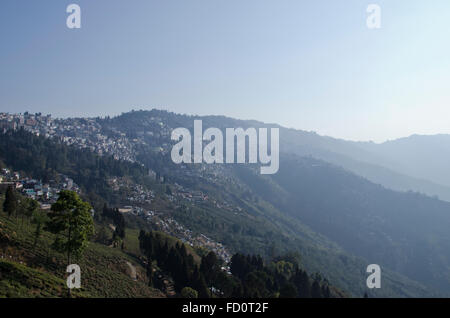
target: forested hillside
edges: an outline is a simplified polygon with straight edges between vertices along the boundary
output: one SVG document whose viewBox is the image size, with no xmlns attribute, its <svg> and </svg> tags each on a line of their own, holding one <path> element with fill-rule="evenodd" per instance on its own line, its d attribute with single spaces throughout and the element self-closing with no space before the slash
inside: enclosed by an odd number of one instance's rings
<svg viewBox="0 0 450 318">
<path fill-rule="evenodd" d="M 66 255 L 56 251 L 51 247 L 56 236 L 40 227 L 36 214 L 32 216 L 22 215 L 20 211 L 15 215 L 8 216 L 3 210 L 4 194 L 0 192 L 0 297 L 32 297 L 67 297 L 66 276 Z M 74 260 L 82 269 L 82 289 L 73 291 L 73 297 L 166 297 L 161 291 L 148 286 L 144 269 L 137 256 L 116 248 L 112 248 L 100 242 L 100 227 L 97 226 L 97 233 L 89 244 L 83 256 Z M 134 264 L 138 274 L 137 282 L 131 276 L 127 263 Z M 127 238 L 127 242 L 132 248 L 132 242 Z M 112 237 L 112 233 L 108 235 Z"/>
<path fill-rule="evenodd" d="M 424 255 L 420 246 L 426 246 L 432 237 L 432 231 L 425 229 L 425 236 L 414 235 L 414 226 L 408 225 L 411 236 L 399 238 L 405 225 L 398 222 L 409 211 L 418 218 L 418 222 L 427 218 L 427 209 L 433 209 L 438 215 L 445 216 L 446 204 L 435 199 L 414 193 L 404 194 L 383 188 L 338 167 L 319 160 L 282 153 L 280 172 L 272 177 L 264 177 L 258 174 L 255 166 L 215 166 L 211 168 L 204 165 L 200 168 L 186 165 L 180 169 L 171 163 L 169 154 L 152 152 L 152 148 L 141 147 L 137 155 L 147 164 L 167 175 L 168 180 L 213 193 L 237 204 L 254 217 L 268 220 L 250 233 L 260 238 L 247 248 L 265 247 L 262 253 L 268 255 L 271 250 L 295 246 L 304 253 L 305 249 L 321 246 L 327 250 L 326 256 L 315 255 L 309 259 L 311 268 L 325 272 L 337 282 L 345 276 L 354 282 L 362 279 L 362 271 L 347 268 L 354 266 L 362 268 L 365 262 L 384 264 L 387 274 L 390 269 L 400 274 L 398 281 L 404 275 L 429 286 L 431 290 L 424 292 L 433 294 L 432 290 L 448 292 L 448 284 L 443 277 L 430 278 L 428 274 L 435 270 L 422 264 Z M 106 129 L 116 129 L 150 143 L 157 141 L 161 145 L 171 145 L 167 135 L 152 138 L 160 129 L 161 122 L 168 129 L 178 127 L 192 128 L 194 119 L 202 119 L 204 128 L 211 127 L 260 127 L 261 123 L 250 121 L 242 121 L 219 116 L 187 116 L 153 110 L 149 112 L 131 112 L 115 118 L 101 121 Z M 220 213 L 215 209 L 204 211 L 195 206 L 190 210 L 177 212 L 176 217 L 194 228 L 199 228 L 232 246 L 240 245 L 239 249 L 247 249 L 242 234 L 249 233 L 241 227 L 242 221 L 236 222 L 231 220 L 239 217 Z M 311 133 L 306 136 L 309 141 L 303 144 L 313 146 L 315 141 L 320 141 L 318 146 L 337 147 L 338 141 L 322 139 Z M 356 260 L 342 262 L 345 257 L 338 255 L 348 253 L 363 257 L 359 266 Z M 208 175 L 210 169 L 222 175 L 222 179 L 211 180 Z M 426 255 L 441 260 L 444 250 Z M 158 165 L 156 158 L 160 158 L 160 162 L 169 162 L 169 170 L 162 164 Z M 276 233 L 287 233 L 285 238 L 277 239 Z M 413 295 L 417 291 L 417 286 L 408 288 Z M 439 261 L 442 271 L 447 272 L 446 265 Z M 428 222 L 434 224 L 441 223 L 432 218 Z M 415 242 L 420 242 L 417 250 L 413 251 Z M 391 237 L 389 230 L 398 233 Z M 406 203 L 412 198 L 413 206 Z M 353 149 L 346 143 L 344 148 Z M 359 235 L 365 235 L 364 239 L 359 239 Z M 367 212 L 371 215 L 366 221 Z M 296 137 L 294 132 L 289 138 Z M 270 227 L 268 233 L 263 230 Z M 281 144 L 284 140 L 281 134 Z"/>
<path fill-rule="evenodd" d="M 80 149 L 72 146 L 68 146 L 57 140 L 51 140 L 41 136 L 36 136 L 25 131 L 21 130 L 14 132 L 10 131 L 5 134 L 0 134 L 0 159 L 5 165 L 36 179 L 41 179 L 45 184 L 50 180 L 60 178 L 60 174 L 70 176 L 81 188 L 85 196 L 104 202 L 108 202 L 116 205 L 124 199 L 123 195 L 113 192 L 107 180 L 112 177 L 125 177 L 137 183 L 147 186 L 151 185 L 152 181 L 148 176 L 147 170 L 142 165 L 116 160 L 110 156 L 100 156 L 93 153 L 88 149 Z"/>
<path fill-rule="evenodd" d="M 450 226 L 450 204 L 422 194 L 410 192 L 406 193 L 391 191 L 322 161 L 309 158 L 300 158 L 293 156 L 282 156 L 279 173 L 266 180 L 257 176 L 243 175 L 243 179 L 247 181 L 253 189 L 257 189 L 273 204 L 318 232 L 326 236 L 355 255 L 359 255 L 373 262 L 387 267 L 423 283 L 446 292 L 450 292 L 450 244 L 450 238 L 448 230 Z"/>
<path fill-rule="evenodd" d="M 163 295 L 158 289 L 170 296 L 186 294 L 185 286 L 191 288 L 201 297 L 341 297 L 347 295 L 330 284 L 326 278 L 318 274 L 310 275 L 305 271 L 303 258 L 297 254 L 279 254 L 271 259 L 266 257 L 235 254 L 228 265 L 211 252 L 206 252 L 201 258 L 190 248 L 173 238 L 152 232 L 147 233 L 142 230 L 138 238 L 135 234 L 143 222 L 131 222 L 129 227 L 122 214 L 116 209 L 108 208 L 106 204 L 103 209 L 96 211 L 96 232 L 84 256 L 76 261 L 84 269 L 83 276 L 89 283 L 80 291 L 75 293 L 75 297 L 158 297 Z M 16 211 L 8 215 L 5 210 L 0 212 L 2 258 L 8 260 L 1 263 L 3 281 L 0 290 L 1 295 L 9 297 L 27 297 L 40 296 L 64 297 L 65 256 L 53 249 L 52 242 L 55 236 L 46 230 L 45 222 L 47 212 L 36 210 L 19 202 L 32 202 L 16 193 Z M 105 190 L 114 198 L 114 192 L 107 184 L 107 178 L 119 175 L 140 182 L 142 166 L 116 161 L 108 157 L 101 157 L 92 153 L 20 131 L 0 136 L 2 165 L 25 173 L 31 177 L 47 180 L 58 177 L 62 173 L 72 176 L 81 185 L 83 190 L 89 189 L 94 198 L 101 198 Z M 55 161 L 52 156 L 53 151 L 60 151 L 59 161 Z M 101 172 L 95 179 L 88 178 L 100 167 Z M 11 150 L 23 155 L 22 159 L 10 154 Z M 245 234 L 251 240 L 258 234 L 254 233 Z M 33 164 L 25 165 L 34 157 L 38 158 Z M 222 266 L 231 266 L 227 275 Z M 4 196 L 0 194 L 0 203 L 3 208 Z M 75 174 L 78 168 L 83 170 L 85 174 Z M 92 179 L 101 187 L 91 186 Z M 136 272 L 131 275 L 129 266 Z M 157 186 L 150 182 L 148 187 Z M 245 230 L 245 223 L 239 226 Z M 214 286 L 215 290 L 211 291 L 209 286 Z M 144 224 L 145 229 L 152 227 Z"/>
</svg>

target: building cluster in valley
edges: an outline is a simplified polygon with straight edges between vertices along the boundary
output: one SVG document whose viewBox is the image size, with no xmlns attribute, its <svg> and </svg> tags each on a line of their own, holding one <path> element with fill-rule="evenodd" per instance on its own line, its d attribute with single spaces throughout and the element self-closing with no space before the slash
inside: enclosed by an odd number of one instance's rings
<svg viewBox="0 0 450 318">
<path fill-rule="evenodd" d="M 11 187 L 25 196 L 33 199 L 39 202 L 42 209 L 49 209 L 53 203 L 57 201 L 60 191 L 65 190 L 75 191 L 75 192 L 79 193 L 80 189 L 76 183 L 70 178 L 60 174 L 58 180 L 51 180 L 47 183 L 43 183 L 41 180 L 37 180 L 27 177 L 22 177 L 19 173 L 3 167 L 0 172 L 0 187 Z"/>
</svg>

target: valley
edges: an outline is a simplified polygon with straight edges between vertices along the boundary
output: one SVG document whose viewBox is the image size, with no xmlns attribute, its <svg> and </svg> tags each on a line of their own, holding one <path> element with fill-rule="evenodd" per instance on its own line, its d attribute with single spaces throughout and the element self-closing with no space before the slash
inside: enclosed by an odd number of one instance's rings
<svg viewBox="0 0 450 318">
<path fill-rule="evenodd" d="M 0 159 L 7 166 L 26 173 L 40 175 L 46 170 L 55 169 L 73 179 L 98 213 L 105 203 L 131 212 L 123 213 L 129 225 L 136 229 L 158 230 L 177 237 L 194 248 L 204 248 L 215 251 L 227 263 L 233 253 L 261 254 L 266 260 L 292 252 L 301 254 L 301 265 L 310 272 L 319 273 L 334 285 L 357 298 L 368 292 L 371 297 L 420 297 L 450 294 L 448 239 L 447 229 L 450 224 L 448 203 L 423 194 L 390 190 L 388 185 L 375 184 L 349 170 L 340 158 L 356 152 L 352 160 L 366 167 L 373 164 L 361 161 L 364 156 L 370 157 L 370 152 L 356 148 L 355 144 L 299 131 L 293 132 L 280 127 L 280 165 L 278 174 L 264 175 L 259 174 L 259 164 L 239 165 L 204 164 L 194 165 L 173 163 L 170 157 L 173 142 L 170 137 L 171 131 L 177 127 L 194 128 L 194 118 L 201 118 L 205 128 L 250 127 L 267 127 L 267 125 L 252 121 L 243 121 L 217 116 L 194 117 L 156 110 L 128 112 L 113 118 L 102 118 L 41 120 L 38 116 L 24 120 L 23 129 L 40 138 L 69 146 L 86 152 L 88 166 L 84 167 L 68 158 L 55 161 L 48 156 L 44 168 L 27 165 L 26 160 L 4 154 Z M 383 289 L 367 291 L 365 284 L 367 264 L 380 264 L 383 270 Z M 97 169 L 115 161 L 120 162 L 126 169 L 104 169 L 100 174 L 79 173 L 86 169 Z M 104 163 L 96 162 L 88 153 L 100 155 Z M 108 177 L 109 183 L 102 183 L 104 177 Z M 39 152 L 30 155 L 35 158 Z M 319 151 L 310 149 L 328 149 Z"/>
</svg>

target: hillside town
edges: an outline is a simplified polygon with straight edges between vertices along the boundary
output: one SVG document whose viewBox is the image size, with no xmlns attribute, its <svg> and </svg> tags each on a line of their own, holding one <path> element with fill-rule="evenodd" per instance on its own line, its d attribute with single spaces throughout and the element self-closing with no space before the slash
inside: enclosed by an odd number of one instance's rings
<svg viewBox="0 0 450 318">
<path fill-rule="evenodd" d="M 170 139 L 171 128 L 160 117 L 151 117 L 149 121 L 149 130 L 138 134 L 132 138 L 125 133 L 112 126 L 107 128 L 103 127 L 98 118 L 73 118 L 61 119 L 39 113 L 33 114 L 26 112 L 21 114 L 0 113 L 0 133 L 4 133 L 9 130 L 16 130 L 23 129 L 35 135 L 58 140 L 68 145 L 83 149 L 87 149 L 100 155 L 111 155 L 117 160 L 136 162 L 136 148 L 143 144 L 148 145 L 154 138 Z M 155 211 L 149 208 L 156 196 L 155 192 L 137 184 L 131 184 L 120 178 L 113 178 L 108 181 L 114 191 L 121 191 L 127 193 L 126 198 L 129 205 L 120 207 L 119 211 L 123 213 L 130 213 L 151 223 L 158 229 L 176 237 L 192 246 L 200 246 L 213 251 L 227 263 L 231 258 L 231 254 L 222 244 L 215 241 L 202 234 L 195 234 L 172 218 L 161 211 Z M 3 186 L 12 186 L 25 195 L 38 201 L 43 209 L 49 209 L 52 203 L 56 202 L 60 190 L 72 190 L 79 193 L 80 189 L 71 178 L 63 176 L 57 181 L 51 180 L 47 183 L 29 178 L 21 177 L 18 173 L 3 168 L 0 181 Z M 175 204 L 210 204 L 218 208 L 238 213 L 243 210 L 224 200 L 220 202 L 211 198 L 201 191 L 187 188 L 175 182 L 171 192 L 165 195 L 167 200 Z M 189 177 L 203 177 L 212 182 L 222 178 L 221 167 L 211 167 L 200 170 L 193 169 L 185 172 Z M 170 144 L 162 142 L 156 146 L 152 146 L 153 150 L 160 153 L 167 153 Z M 164 182 L 164 178 L 149 168 L 148 175 L 155 181 Z M 187 168 L 181 164 L 180 169 Z"/>
<path fill-rule="evenodd" d="M 141 218 L 154 225 L 156 229 L 170 235 L 178 238 L 183 242 L 188 244 L 193 247 L 202 247 L 210 251 L 212 251 L 227 264 L 231 261 L 231 254 L 226 247 L 203 234 L 197 234 L 187 228 L 169 216 L 162 214 L 152 210 L 148 210 L 137 207 L 128 206 L 118 210 L 122 213 L 130 213 Z"/>
<path fill-rule="evenodd" d="M 102 133 L 102 128 L 95 118 L 79 118 L 57 119 L 52 118 L 51 115 L 42 115 L 41 113 L 33 114 L 26 113 L 22 114 L 16 114 L 0 113 L 0 132 L 11 130 L 23 129 L 39 136 L 44 136 L 47 138 L 56 138 L 68 145 L 72 145 L 84 149 L 88 149 L 100 155 L 108 154 L 114 156 L 115 159 L 136 162 L 133 150 L 133 146 L 123 132 L 113 136 L 107 136 Z"/>
<path fill-rule="evenodd" d="M 4 167 L 0 172 L 0 187 L 11 187 L 25 196 L 39 202 L 42 209 L 46 210 L 50 209 L 51 205 L 57 201 L 59 194 L 62 190 L 68 190 L 80 193 L 80 188 L 72 179 L 66 176 L 62 175 L 59 176 L 59 180 L 51 180 L 47 183 L 43 183 L 42 180 L 37 180 L 27 177 L 22 177 L 18 172 L 12 171 Z"/>
<path fill-rule="evenodd" d="M 11 130 L 23 129 L 39 136 L 57 139 L 67 144 L 83 149 L 87 149 L 100 155 L 112 155 L 115 159 L 136 162 L 136 149 L 141 145 L 148 145 L 149 141 L 157 138 L 170 139 L 171 128 L 159 117 L 151 117 L 148 124 L 150 129 L 145 132 L 141 132 L 131 138 L 121 131 L 113 127 L 106 129 L 100 124 L 98 118 L 76 118 L 56 119 L 49 115 L 43 115 L 39 113 L 33 114 L 27 113 L 21 114 L 0 113 L 0 132 Z M 179 169 L 183 169 L 186 176 L 203 178 L 208 182 L 224 181 L 224 167 L 219 165 L 203 166 L 198 169 L 186 169 L 186 165 L 180 165 Z M 194 191 L 177 184 L 173 195 L 181 199 L 198 203 L 209 200 L 208 196 L 199 191 Z M 223 208 L 232 211 L 239 211 L 239 207 L 234 207 L 230 202 L 214 202 L 217 208 Z M 167 143 L 163 142 L 154 149 L 155 151 L 165 153 L 170 148 Z M 156 172 L 150 169 L 149 176 L 156 180 L 159 177 Z M 141 189 L 136 189 L 135 193 L 142 194 Z M 132 201 L 140 200 L 135 196 Z"/>
<path fill-rule="evenodd" d="M 163 211 L 159 211 L 155 208 L 149 208 L 156 198 L 155 192 L 144 188 L 143 186 L 135 184 L 127 184 L 126 180 L 115 178 L 108 181 L 115 191 L 124 191 L 128 193 L 127 198 L 130 205 L 119 208 L 120 213 L 133 215 L 140 218 L 153 225 L 158 230 L 178 238 L 182 241 L 194 247 L 202 247 L 215 252 L 217 256 L 224 260 L 227 264 L 231 259 L 231 253 L 220 243 L 202 234 L 196 234 L 178 222 Z M 174 195 L 166 195 L 170 201 L 179 203 L 184 202 L 201 202 L 206 201 L 208 197 L 200 191 L 189 192 L 179 185 L 177 185 Z M 187 201 L 177 201 L 183 199 Z"/>
</svg>

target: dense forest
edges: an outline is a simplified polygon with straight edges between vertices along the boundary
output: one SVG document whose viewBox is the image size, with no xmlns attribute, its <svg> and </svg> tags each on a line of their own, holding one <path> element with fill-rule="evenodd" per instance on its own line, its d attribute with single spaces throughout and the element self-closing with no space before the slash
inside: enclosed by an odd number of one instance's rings
<svg viewBox="0 0 450 318">
<path fill-rule="evenodd" d="M 97 200 L 114 204 L 119 202 L 120 198 L 114 195 L 112 190 L 107 181 L 111 177 L 127 177 L 139 184 L 150 185 L 151 181 L 145 168 L 139 164 L 115 160 L 112 156 L 100 156 L 87 149 L 79 149 L 65 144 L 56 140 L 51 140 L 41 136 L 37 136 L 22 130 L 9 131 L 5 134 L 0 134 L 0 159 L 4 164 L 36 179 L 40 179 L 45 183 L 51 180 L 57 180 L 61 174 L 72 178 L 81 188 L 90 201 Z"/>
<path fill-rule="evenodd" d="M 148 261 L 148 273 L 153 273 L 157 276 L 159 272 L 152 270 L 155 265 L 171 276 L 175 283 L 176 292 L 180 292 L 187 287 L 196 291 L 199 297 L 204 298 L 214 297 L 235 298 L 267 298 L 271 297 L 294 298 L 327 298 L 332 297 L 328 281 L 323 279 L 318 274 L 311 278 L 299 265 L 299 255 L 293 254 L 278 257 L 267 264 L 263 260 L 260 256 L 237 254 L 233 255 L 230 265 L 230 274 L 225 271 L 223 265 L 213 251 L 202 256 L 200 264 L 196 264 L 192 255 L 188 253 L 185 244 L 180 244 L 170 247 L 166 239 L 158 233 L 148 233 L 141 231 L 139 237 L 140 247 Z M 148 282 L 156 287 L 163 287 L 153 283 L 158 281 L 156 276 Z"/>
</svg>

